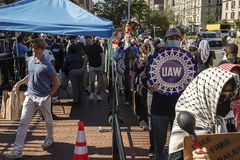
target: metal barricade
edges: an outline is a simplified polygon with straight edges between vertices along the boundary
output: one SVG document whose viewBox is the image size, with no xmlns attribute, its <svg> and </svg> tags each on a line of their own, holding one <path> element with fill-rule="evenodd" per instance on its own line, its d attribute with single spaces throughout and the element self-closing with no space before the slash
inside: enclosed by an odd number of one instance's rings
<svg viewBox="0 0 240 160">
<path fill-rule="evenodd" d="M 113 60 L 111 64 L 112 68 L 111 76 L 112 80 L 111 88 L 112 98 L 112 106 L 113 104 L 112 111 L 112 142 L 113 148 L 112 150 L 113 160 L 126 160 L 126 158 L 124 146 L 123 144 L 121 132 L 119 122 L 119 109 L 120 111 L 119 104 L 119 91 L 117 83 L 115 74 L 116 72 L 116 68 L 113 62 Z"/>
</svg>

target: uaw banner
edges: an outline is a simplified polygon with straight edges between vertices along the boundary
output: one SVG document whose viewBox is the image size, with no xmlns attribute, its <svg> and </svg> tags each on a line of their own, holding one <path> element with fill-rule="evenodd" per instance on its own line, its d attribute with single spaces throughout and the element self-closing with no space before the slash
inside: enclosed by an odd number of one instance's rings
<svg viewBox="0 0 240 160">
<path fill-rule="evenodd" d="M 150 59 L 146 69 L 146 73 L 148 81 L 149 84 L 158 86 L 158 92 L 165 95 L 170 96 L 176 96 L 181 94 L 190 82 L 194 79 L 197 74 L 197 65 L 196 61 L 193 57 L 190 52 L 187 51 L 180 48 L 165 48 L 154 54 Z"/>
</svg>

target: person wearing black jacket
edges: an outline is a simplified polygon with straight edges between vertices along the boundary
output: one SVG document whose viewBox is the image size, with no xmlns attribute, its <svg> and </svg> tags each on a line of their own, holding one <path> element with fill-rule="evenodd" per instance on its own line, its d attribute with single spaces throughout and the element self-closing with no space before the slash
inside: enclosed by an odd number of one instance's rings
<svg viewBox="0 0 240 160">
<path fill-rule="evenodd" d="M 167 158 L 167 154 L 164 147 L 165 147 L 167 136 L 168 129 L 169 125 L 172 128 L 174 117 L 175 119 L 175 105 L 179 97 L 180 96 L 168 96 L 157 92 L 157 86 L 152 85 L 154 86 L 148 86 L 149 88 L 153 93 L 151 108 L 151 120 L 153 132 L 154 145 L 155 149 L 155 160 L 166 160 Z M 182 38 L 180 30 L 176 28 L 169 28 L 166 33 L 165 38 L 166 47 L 180 47 L 180 43 Z"/>
<path fill-rule="evenodd" d="M 82 55 L 78 53 L 78 49 L 77 45 L 73 44 L 69 46 L 68 51 L 64 59 L 63 70 L 66 76 L 68 76 L 70 80 L 72 85 L 73 97 L 73 105 L 78 105 L 81 100 L 83 88 L 84 74 L 83 64 L 83 60 Z"/>
</svg>

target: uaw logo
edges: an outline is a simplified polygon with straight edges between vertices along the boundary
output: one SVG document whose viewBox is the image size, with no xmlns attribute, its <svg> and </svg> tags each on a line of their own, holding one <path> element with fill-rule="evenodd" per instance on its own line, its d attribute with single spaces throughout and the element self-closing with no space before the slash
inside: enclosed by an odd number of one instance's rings
<svg viewBox="0 0 240 160">
<path fill-rule="evenodd" d="M 158 85 L 158 92 L 165 95 L 172 96 L 176 96 L 181 94 L 190 82 L 194 79 L 197 74 L 197 65 L 196 61 L 193 57 L 190 52 L 187 51 L 180 48 L 165 48 L 154 54 L 150 59 L 146 69 L 146 73 L 148 81 L 149 84 L 152 85 L 156 84 L 157 87 Z"/>
</svg>

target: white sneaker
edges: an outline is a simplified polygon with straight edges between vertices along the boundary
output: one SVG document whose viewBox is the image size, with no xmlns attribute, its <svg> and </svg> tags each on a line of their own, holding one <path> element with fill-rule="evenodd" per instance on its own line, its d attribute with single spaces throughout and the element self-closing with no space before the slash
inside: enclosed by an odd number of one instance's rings
<svg viewBox="0 0 240 160">
<path fill-rule="evenodd" d="M 91 93 L 89 97 L 89 100 L 94 100 L 94 93 Z"/>
<path fill-rule="evenodd" d="M 100 101 L 98 102 L 102 101 L 102 99 L 100 95 L 97 95 L 97 101 Z"/>
<path fill-rule="evenodd" d="M 53 138 L 48 139 L 47 137 L 41 146 L 43 149 L 49 148 L 53 143 L 54 142 Z"/>
<path fill-rule="evenodd" d="M 22 152 L 20 151 L 13 150 L 10 154 L 6 154 L 5 157 L 7 157 L 9 159 L 15 159 L 22 158 Z"/>
</svg>

